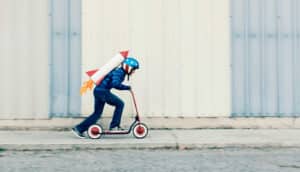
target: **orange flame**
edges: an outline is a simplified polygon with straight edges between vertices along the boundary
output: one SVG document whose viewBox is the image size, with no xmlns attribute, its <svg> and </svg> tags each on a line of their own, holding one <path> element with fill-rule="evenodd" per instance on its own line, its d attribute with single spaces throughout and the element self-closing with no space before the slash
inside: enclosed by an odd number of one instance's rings
<svg viewBox="0 0 300 172">
<path fill-rule="evenodd" d="M 92 90 L 94 84 L 93 80 L 90 79 L 90 80 L 84 82 L 80 90 L 80 95 L 84 95 L 82 94 L 86 93 L 87 90 L 89 90 L 87 89 Z"/>
</svg>

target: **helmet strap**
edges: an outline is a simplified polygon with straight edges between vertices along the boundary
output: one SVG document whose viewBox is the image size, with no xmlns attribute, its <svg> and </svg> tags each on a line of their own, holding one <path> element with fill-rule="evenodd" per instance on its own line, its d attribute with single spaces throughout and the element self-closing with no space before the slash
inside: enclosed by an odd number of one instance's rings
<svg viewBox="0 0 300 172">
<path fill-rule="evenodd" d="M 129 72 L 128 74 L 127 72 L 127 80 L 129 81 L 130 74 L 131 75 L 134 71 L 135 69 L 132 68 Z"/>
<path fill-rule="evenodd" d="M 129 73 L 129 66 L 127 65 L 125 65 L 125 69 L 126 73 Z"/>
</svg>

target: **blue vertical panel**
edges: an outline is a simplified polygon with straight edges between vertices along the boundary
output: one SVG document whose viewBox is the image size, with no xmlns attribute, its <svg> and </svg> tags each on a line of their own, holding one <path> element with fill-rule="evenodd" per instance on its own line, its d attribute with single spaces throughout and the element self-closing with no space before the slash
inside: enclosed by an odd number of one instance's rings
<svg viewBox="0 0 300 172">
<path fill-rule="evenodd" d="M 294 50 L 295 48 L 294 55 L 294 67 L 294 87 L 295 91 L 294 98 L 294 111 L 299 112 L 300 112 L 300 71 L 300 30 L 300 2 L 299 0 L 295 0 L 293 5 L 294 9 L 293 10 L 295 14 L 293 17 L 294 29 L 293 27 L 294 33 Z"/>
<path fill-rule="evenodd" d="M 260 111 L 261 113 L 261 103 L 262 103 L 259 95 L 261 94 L 260 86 L 261 74 L 260 76 L 261 70 L 259 66 L 260 66 L 260 38 L 260 29 L 259 24 L 260 20 L 260 7 L 259 9 L 260 0 L 250 0 L 252 1 L 248 1 L 248 11 L 247 9 L 248 14 L 248 34 L 247 32 L 248 40 L 248 60 L 247 58 L 248 63 L 247 72 L 249 84 L 248 82 L 248 95 L 249 107 L 248 111 L 251 109 L 250 113 L 254 115 L 259 113 Z M 249 15 L 249 10 L 254 15 Z M 256 68 L 256 70 L 250 70 L 254 68 Z"/>
<path fill-rule="evenodd" d="M 277 47 L 279 52 L 278 53 L 278 64 L 280 64 L 278 70 L 278 77 L 279 97 L 278 108 L 279 114 L 292 114 L 293 112 L 293 69 L 294 71 L 293 64 L 293 60 L 294 56 L 293 49 L 294 51 L 293 42 L 293 20 L 292 22 L 293 16 L 293 5 L 292 0 L 285 0 L 283 1 L 279 1 L 278 7 L 279 11 L 278 13 L 279 18 L 278 27 L 279 43 L 278 41 L 279 46 Z"/>
<path fill-rule="evenodd" d="M 81 98 L 79 93 L 81 81 L 81 0 L 70 0 L 69 9 L 70 7 L 69 20 L 70 24 L 69 29 L 70 40 L 69 53 L 69 85 L 69 113 L 73 115 L 79 115 L 81 111 L 81 104 L 80 102 Z"/>
<path fill-rule="evenodd" d="M 263 80 L 260 81 L 263 82 L 262 93 L 262 100 L 264 103 L 263 109 L 261 113 L 265 116 L 270 116 L 274 115 L 277 111 L 277 101 L 278 96 L 277 87 L 278 87 L 277 82 L 277 62 L 278 56 L 277 58 L 278 52 L 277 54 L 278 49 L 277 44 L 277 17 L 276 0 L 263 0 L 260 5 L 263 7 L 264 14 L 263 31 L 263 45 L 264 51 L 262 57 L 262 66 L 261 64 L 262 70 Z"/>
<path fill-rule="evenodd" d="M 79 95 L 80 79 L 81 48 L 80 44 L 81 16 L 81 0 L 50 0 L 51 12 L 50 37 L 51 35 L 50 62 L 50 72 L 51 78 L 50 82 L 51 86 L 50 115 L 58 117 L 78 115 L 80 112 L 80 99 Z"/>
<path fill-rule="evenodd" d="M 300 112 L 300 88 L 299 67 L 300 63 L 299 48 L 299 0 L 231 0 L 232 34 L 232 92 L 232 112 L 233 116 L 299 116 Z"/>
<path fill-rule="evenodd" d="M 236 113 L 240 114 L 244 112 L 245 112 L 245 104 L 244 97 L 246 97 L 244 89 L 244 86 L 245 82 L 243 82 L 243 77 L 244 61 L 243 56 L 244 58 L 244 45 L 245 41 L 243 41 L 244 37 L 244 25 L 242 24 L 244 20 L 243 9 L 243 5 L 242 1 L 238 0 L 232 0 L 231 9 L 232 7 L 231 13 L 232 11 L 232 29 L 231 39 L 232 45 L 232 61 L 235 63 L 232 63 L 232 78 L 234 78 L 232 81 L 233 98 L 232 108 L 235 114 Z"/>
<path fill-rule="evenodd" d="M 51 81 L 50 79 L 51 87 L 51 94 L 50 107 L 51 107 L 50 111 L 51 115 L 61 116 L 67 113 L 68 109 L 68 16 L 68 0 L 51 0 L 51 51 L 51 62 L 50 67 Z"/>
</svg>

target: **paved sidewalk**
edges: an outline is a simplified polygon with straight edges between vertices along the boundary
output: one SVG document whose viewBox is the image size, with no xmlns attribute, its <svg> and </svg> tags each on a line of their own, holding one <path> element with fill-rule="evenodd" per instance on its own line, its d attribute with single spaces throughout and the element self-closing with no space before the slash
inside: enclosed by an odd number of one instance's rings
<svg viewBox="0 0 300 172">
<path fill-rule="evenodd" d="M 82 139 L 77 138 L 69 131 L 0 131 L 0 150 L 49 150 L 88 149 L 202 149 L 225 148 L 233 147 L 242 148 L 262 148 L 271 147 L 275 148 L 300 147 L 300 129 L 203 129 L 201 130 L 150 130 L 148 136 L 144 139 L 135 139 L 132 134 L 126 135 L 104 135 L 100 140 Z"/>
</svg>

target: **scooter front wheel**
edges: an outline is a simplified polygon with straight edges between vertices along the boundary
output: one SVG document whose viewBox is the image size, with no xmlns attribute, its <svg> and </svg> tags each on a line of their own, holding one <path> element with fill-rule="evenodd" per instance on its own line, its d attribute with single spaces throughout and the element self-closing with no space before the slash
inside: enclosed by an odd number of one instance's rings
<svg viewBox="0 0 300 172">
<path fill-rule="evenodd" d="M 145 138 L 148 134 L 148 127 L 143 123 L 137 123 L 133 128 L 133 134 L 137 139 L 141 139 Z"/>
<path fill-rule="evenodd" d="M 103 133 L 103 129 L 101 125 L 99 124 L 93 124 L 95 125 L 91 125 L 88 129 L 87 133 L 89 137 L 89 138 L 93 139 L 97 139 L 101 138 L 101 137 Z"/>
</svg>

